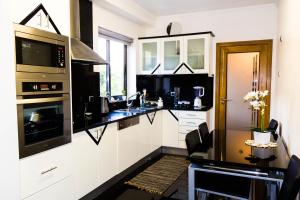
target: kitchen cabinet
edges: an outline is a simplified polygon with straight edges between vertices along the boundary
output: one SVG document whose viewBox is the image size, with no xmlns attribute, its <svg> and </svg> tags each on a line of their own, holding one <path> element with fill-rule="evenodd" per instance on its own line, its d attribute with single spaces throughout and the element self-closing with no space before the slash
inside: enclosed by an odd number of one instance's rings
<svg viewBox="0 0 300 200">
<path fill-rule="evenodd" d="M 172 74 L 176 71 L 176 74 L 184 74 L 197 73 L 201 74 L 204 73 L 211 74 L 211 52 L 212 36 L 209 32 L 204 34 L 196 34 L 167 37 L 153 39 L 141 38 L 139 41 L 139 57 L 138 74 L 150 74 L 159 64 L 160 66 L 155 72 L 155 74 Z M 180 67 L 183 63 L 185 66 Z"/>
<path fill-rule="evenodd" d="M 140 125 L 135 125 L 118 131 L 118 146 L 117 144 L 118 150 L 118 171 L 119 173 L 123 171 L 132 165 L 139 159 L 139 155 L 138 151 L 142 151 L 144 150 L 138 148 L 138 141 L 140 136 L 137 134 L 142 134 L 137 131 L 139 129 L 136 127 Z"/>
<path fill-rule="evenodd" d="M 210 50 L 211 42 L 211 38 L 209 34 L 204 34 L 206 35 L 199 35 L 187 36 L 183 37 L 184 48 L 183 53 L 184 51 L 184 63 L 193 70 L 194 73 L 210 73 L 210 57 L 211 53 Z"/>
<path fill-rule="evenodd" d="M 76 186 L 77 198 L 79 199 L 117 174 L 117 128 L 116 123 L 108 125 L 100 142 L 97 146 L 85 131 L 75 134 L 74 136 L 72 145 L 73 149 L 73 158 L 74 174 Z M 89 130 L 94 136 L 95 138 L 99 137 L 102 131 L 103 127 L 97 127 Z"/>
<path fill-rule="evenodd" d="M 162 39 L 161 42 L 162 50 L 161 48 L 162 55 L 161 68 L 160 73 L 163 74 L 172 74 L 175 70 L 175 69 L 179 67 L 183 61 L 183 38 L 181 37 L 177 37 L 173 38 L 174 37 L 170 38 Z"/>
<path fill-rule="evenodd" d="M 72 148 L 72 155 L 74 171 L 74 179 L 75 179 L 77 199 L 82 197 L 97 187 L 100 179 L 100 166 L 98 146 L 96 145 L 85 131 L 82 131 L 73 135 Z M 90 130 L 90 132 L 95 133 L 97 130 Z"/>
<path fill-rule="evenodd" d="M 208 126 L 210 130 L 210 122 L 209 124 L 210 118 L 210 111 L 202 112 L 204 111 L 178 111 L 178 120 L 179 124 L 178 133 L 178 148 L 186 148 L 185 138 L 187 133 L 188 133 L 196 129 L 198 129 L 198 127 L 201 123 L 205 122 L 209 125 Z"/>
<path fill-rule="evenodd" d="M 163 146 L 172 147 L 178 147 L 178 122 L 171 114 L 168 110 L 164 110 L 163 113 L 163 143 L 162 141 Z M 173 110 L 170 111 L 177 117 L 177 111 Z"/>
<path fill-rule="evenodd" d="M 72 177 L 67 177 L 60 181 L 38 192 L 27 198 L 24 199 L 27 200 L 51 200 L 55 199 L 60 200 L 66 199 L 64 200 L 74 200 L 78 199 L 74 196 L 75 192 L 73 185 L 74 181 L 73 181 Z"/>
<path fill-rule="evenodd" d="M 198 128 L 198 125 L 206 121 L 210 130 L 210 114 L 211 110 L 207 111 L 193 111 L 175 110 L 171 110 L 172 113 L 177 117 L 178 121 L 173 117 L 169 111 L 165 110 L 163 112 L 163 143 L 162 141 L 163 146 L 179 148 L 186 148 L 185 138 L 186 134 Z"/>
<path fill-rule="evenodd" d="M 159 39 L 151 39 L 147 40 L 143 40 L 139 42 L 139 63 L 138 74 L 150 74 L 161 64 L 160 61 L 161 52 L 160 54 L 161 48 L 161 44 Z M 154 74 L 155 74 L 159 73 L 159 69 L 160 71 L 159 67 L 158 70 L 156 70 Z"/>
<path fill-rule="evenodd" d="M 153 123 L 151 124 L 148 119 L 146 115 L 139 116 L 140 119 L 140 123 L 122 130 L 118 131 L 118 171 L 119 173 L 123 171 L 143 158 L 158 148 L 162 146 L 162 129 L 161 125 L 162 117 L 162 111 L 158 111 L 155 115 Z M 154 111 L 153 113 L 148 113 L 150 119 L 154 115 Z"/>
<path fill-rule="evenodd" d="M 72 175 L 71 145 L 67 144 L 35 155 L 24 158 L 20 160 L 20 176 L 21 198 L 23 199 L 28 197 L 51 186 L 52 185 Z M 45 193 L 41 193 L 37 196 L 41 196 Z M 66 195 L 64 192 L 62 195 Z M 68 185 L 67 187 L 71 189 Z M 74 193 L 74 191 L 71 192 Z"/>
</svg>

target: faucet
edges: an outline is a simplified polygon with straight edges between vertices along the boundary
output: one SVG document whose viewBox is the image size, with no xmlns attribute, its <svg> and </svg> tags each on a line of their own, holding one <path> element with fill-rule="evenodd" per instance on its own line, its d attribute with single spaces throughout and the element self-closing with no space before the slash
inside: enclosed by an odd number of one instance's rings
<svg viewBox="0 0 300 200">
<path fill-rule="evenodd" d="M 128 97 L 127 100 L 126 104 L 127 106 L 127 110 L 129 113 L 131 106 L 132 108 L 133 100 L 130 102 L 129 101 L 131 100 L 129 99 L 133 97 L 142 94 L 140 92 L 136 92 L 136 93 Z"/>
</svg>

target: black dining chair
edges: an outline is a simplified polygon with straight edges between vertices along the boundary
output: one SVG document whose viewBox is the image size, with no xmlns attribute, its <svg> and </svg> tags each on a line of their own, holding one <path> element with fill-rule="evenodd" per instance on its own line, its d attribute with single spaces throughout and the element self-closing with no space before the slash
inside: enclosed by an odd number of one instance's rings
<svg viewBox="0 0 300 200">
<path fill-rule="evenodd" d="M 270 120 L 272 121 L 270 121 L 268 126 L 267 129 L 269 131 L 271 131 L 271 135 L 272 133 L 274 139 L 277 140 L 278 136 L 276 133 L 276 131 L 278 127 L 278 121 L 273 119 Z"/>
<path fill-rule="evenodd" d="M 278 200 L 295 200 L 296 197 L 300 189 L 300 160 L 297 156 L 293 155 L 290 160 L 281 188 L 278 196 Z"/>
<path fill-rule="evenodd" d="M 196 129 L 187 134 L 185 138 L 186 146 L 187 146 L 187 150 L 189 158 L 193 156 L 202 155 L 202 153 L 206 152 L 207 150 L 206 145 L 203 144 L 201 138 L 200 140 L 200 135 L 198 130 Z"/>
<path fill-rule="evenodd" d="M 202 142 L 203 143 L 207 145 L 208 145 L 209 141 L 209 133 L 210 135 L 208 127 L 206 122 L 202 122 L 204 123 L 201 123 L 198 127 L 199 132 Z"/>
</svg>

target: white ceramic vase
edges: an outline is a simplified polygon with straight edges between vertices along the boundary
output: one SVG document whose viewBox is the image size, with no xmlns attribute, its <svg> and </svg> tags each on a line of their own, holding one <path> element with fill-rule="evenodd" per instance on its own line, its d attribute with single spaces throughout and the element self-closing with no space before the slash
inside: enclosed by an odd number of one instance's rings
<svg viewBox="0 0 300 200">
<path fill-rule="evenodd" d="M 254 141 L 257 144 L 268 144 L 270 143 L 271 133 L 272 132 L 263 132 L 253 131 Z"/>
</svg>

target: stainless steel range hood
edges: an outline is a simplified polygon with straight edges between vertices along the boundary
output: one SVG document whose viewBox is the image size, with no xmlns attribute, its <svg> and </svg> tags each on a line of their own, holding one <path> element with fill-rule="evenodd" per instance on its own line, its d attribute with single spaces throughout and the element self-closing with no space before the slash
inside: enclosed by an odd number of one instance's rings
<svg viewBox="0 0 300 200">
<path fill-rule="evenodd" d="M 82 42 L 80 40 L 80 21 L 79 4 L 79 0 L 70 0 L 70 18 L 71 46 L 71 56 L 72 62 L 74 62 L 84 64 L 92 64 L 96 65 L 101 64 L 109 64 L 95 52 L 88 46 Z"/>
</svg>

